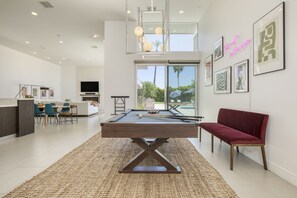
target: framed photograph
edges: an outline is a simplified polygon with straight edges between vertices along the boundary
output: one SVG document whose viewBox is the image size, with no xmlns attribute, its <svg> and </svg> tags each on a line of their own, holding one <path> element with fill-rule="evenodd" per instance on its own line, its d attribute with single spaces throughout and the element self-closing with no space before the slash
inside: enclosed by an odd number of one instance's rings
<svg viewBox="0 0 297 198">
<path fill-rule="evenodd" d="M 220 94 L 227 93 L 231 93 L 231 67 L 228 67 L 221 70 L 215 72 L 214 75 L 214 93 Z"/>
<path fill-rule="evenodd" d="M 51 88 L 49 90 L 49 98 L 52 99 L 54 98 L 54 90 L 55 89 Z"/>
<path fill-rule="evenodd" d="M 253 28 L 253 49 L 254 54 L 253 58 L 254 66 L 253 71 L 254 75 L 258 75 L 285 69 L 285 20 L 285 3 L 283 2 L 276 7 L 260 19 L 254 23 Z"/>
<path fill-rule="evenodd" d="M 223 45 L 224 45 L 223 41 L 223 37 L 222 37 L 214 43 L 214 59 L 215 61 L 223 57 L 224 56 Z"/>
<path fill-rule="evenodd" d="M 235 64 L 234 67 L 234 92 L 240 93 L 241 92 L 248 92 L 249 90 L 249 61 L 248 59 L 241 62 Z"/>
<path fill-rule="evenodd" d="M 38 86 L 32 86 L 32 90 L 31 91 L 32 95 L 35 99 L 39 99 L 40 97 L 40 87 Z"/>
<path fill-rule="evenodd" d="M 204 61 L 205 69 L 205 80 L 204 82 L 205 86 L 209 86 L 213 84 L 213 55 L 208 56 L 207 59 L 206 57 Z"/>
<path fill-rule="evenodd" d="M 48 90 L 42 89 L 40 91 L 41 99 L 47 99 L 48 97 Z"/>
</svg>

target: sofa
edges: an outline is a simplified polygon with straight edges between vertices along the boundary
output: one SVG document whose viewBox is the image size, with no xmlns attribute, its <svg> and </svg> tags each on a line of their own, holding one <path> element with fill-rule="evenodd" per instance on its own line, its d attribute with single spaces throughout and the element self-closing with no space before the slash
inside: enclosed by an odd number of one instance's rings
<svg viewBox="0 0 297 198">
<path fill-rule="evenodd" d="M 99 108 L 98 105 L 93 105 L 91 101 L 84 101 L 80 102 L 70 102 L 70 105 L 75 105 L 77 106 L 78 116 L 90 116 L 95 114 L 99 114 L 98 113 Z"/>
<path fill-rule="evenodd" d="M 234 146 L 236 148 L 239 153 L 239 146 L 260 146 L 262 154 L 264 169 L 267 170 L 267 165 L 265 151 L 264 147 L 265 145 L 266 128 L 267 126 L 269 116 L 265 114 L 243 111 L 221 108 L 218 114 L 217 122 L 203 122 L 199 124 L 200 128 L 200 133 L 199 137 L 201 142 L 201 129 L 203 129 L 211 134 L 211 150 L 213 153 L 214 140 L 214 136 L 225 142 L 230 145 L 230 170 L 233 170 Z"/>
</svg>

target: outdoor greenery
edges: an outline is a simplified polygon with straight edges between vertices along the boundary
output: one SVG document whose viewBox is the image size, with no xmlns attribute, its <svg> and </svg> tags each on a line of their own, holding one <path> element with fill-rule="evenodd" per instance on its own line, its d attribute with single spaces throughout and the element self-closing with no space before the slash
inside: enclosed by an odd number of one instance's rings
<svg viewBox="0 0 297 198">
<path fill-rule="evenodd" d="M 168 100 L 174 100 L 176 103 L 178 99 L 182 102 L 192 102 L 194 101 L 195 93 L 195 81 L 192 81 L 191 85 L 184 86 L 180 86 L 180 73 L 184 70 L 184 66 L 174 66 L 173 69 L 174 73 L 176 73 L 177 81 L 177 87 L 178 88 L 168 87 Z M 156 102 L 164 103 L 165 99 L 165 90 L 160 88 L 156 86 L 156 67 L 155 65 L 154 78 L 153 82 L 145 81 L 141 82 L 141 86 L 138 90 L 138 104 L 140 108 L 142 108 L 143 102 L 146 99 L 150 99 L 148 98 L 154 99 L 155 103 Z M 170 93 L 174 92 L 175 91 L 182 93 L 174 98 L 169 98 Z M 159 43 L 155 42 L 157 43 L 154 44 L 156 48 L 158 47 Z"/>
<path fill-rule="evenodd" d="M 184 67 L 185 66 L 174 66 L 173 69 L 176 74 L 177 72 L 177 77 L 178 83 L 177 81 L 178 84 L 178 88 L 179 86 L 179 77 L 181 72 L 183 71 Z"/>
<path fill-rule="evenodd" d="M 145 82 L 142 82 L 142 89 L 139 89 L 138 92 L 138 100 L 139 102 L 143 100 L 145 98 L 151 98 L 155 99 L 156 102 L 164 102 L 164 89 L 162 89 L 158 87 L 156 87 L 156 85 L 151 82 L 147 81 L 143 81 Z M 168 92 L 169 94 L 174 91 L 179 90 L 182 92 L 181 96 L 178 98 L 184 102 L 189 102 L 192 100 L 194 100 L 194 92 L 187 93 L 183 93 L 192 89 L 194 90 L 194 81 L 190 84 L 192 85 L 185 86 L 181 86 L 178 88 L 169 87 Z"/>
</svg>

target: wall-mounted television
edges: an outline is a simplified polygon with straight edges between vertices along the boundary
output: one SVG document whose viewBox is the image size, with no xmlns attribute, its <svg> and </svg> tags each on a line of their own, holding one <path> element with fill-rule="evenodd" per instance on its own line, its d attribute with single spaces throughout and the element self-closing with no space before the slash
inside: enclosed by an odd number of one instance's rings
<svg viewBox="0 0 297 198">
<path fill-rule="evenodd" d="M 81 81 L 81 92 L 99 92 L 99 82 L 97 81 Z"/>
</svg>

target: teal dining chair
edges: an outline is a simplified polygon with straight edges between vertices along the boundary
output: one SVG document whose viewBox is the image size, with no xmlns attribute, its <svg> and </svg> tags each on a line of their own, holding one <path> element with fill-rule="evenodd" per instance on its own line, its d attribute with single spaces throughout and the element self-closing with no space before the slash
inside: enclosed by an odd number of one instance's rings
<svg viewBox="0 0 297 198">
<path fill-rule="evenodd" d="M 50 122 L 51 124 L 51 119 L 55 117 L 58 125 L 59 121 L 59 113 L 55 111 L 52 104 L 45 104 L 45 112 L 46 116 L 50 118 Z"/>
<path fill-rule="evenodd" d="M 45 112 L 41 111 L 36 103 L 35 105 L 34 103 L 34 113 L 35 121 L 36 123 L 40 123 L 42 118 L 45 116 Z"/>
<path fill-rule="evenodd" d="M 67 117 L 71 117 L 70 118 L 69 122 L 70 120 L 73 124 L 73 120 L 72 116 L 73 116 L 71 111 L 70 110 L 70 103 L 67 103 L 67 102 L 63 104 L 63 107 L 59 113 L 60 117 L 61 119 L 63 117 L 64 118 L 63 121 L 62 120 L 62 119 L 59 121 L 62 122 L 66 122 L 67 121 Z"/>
</svg>

